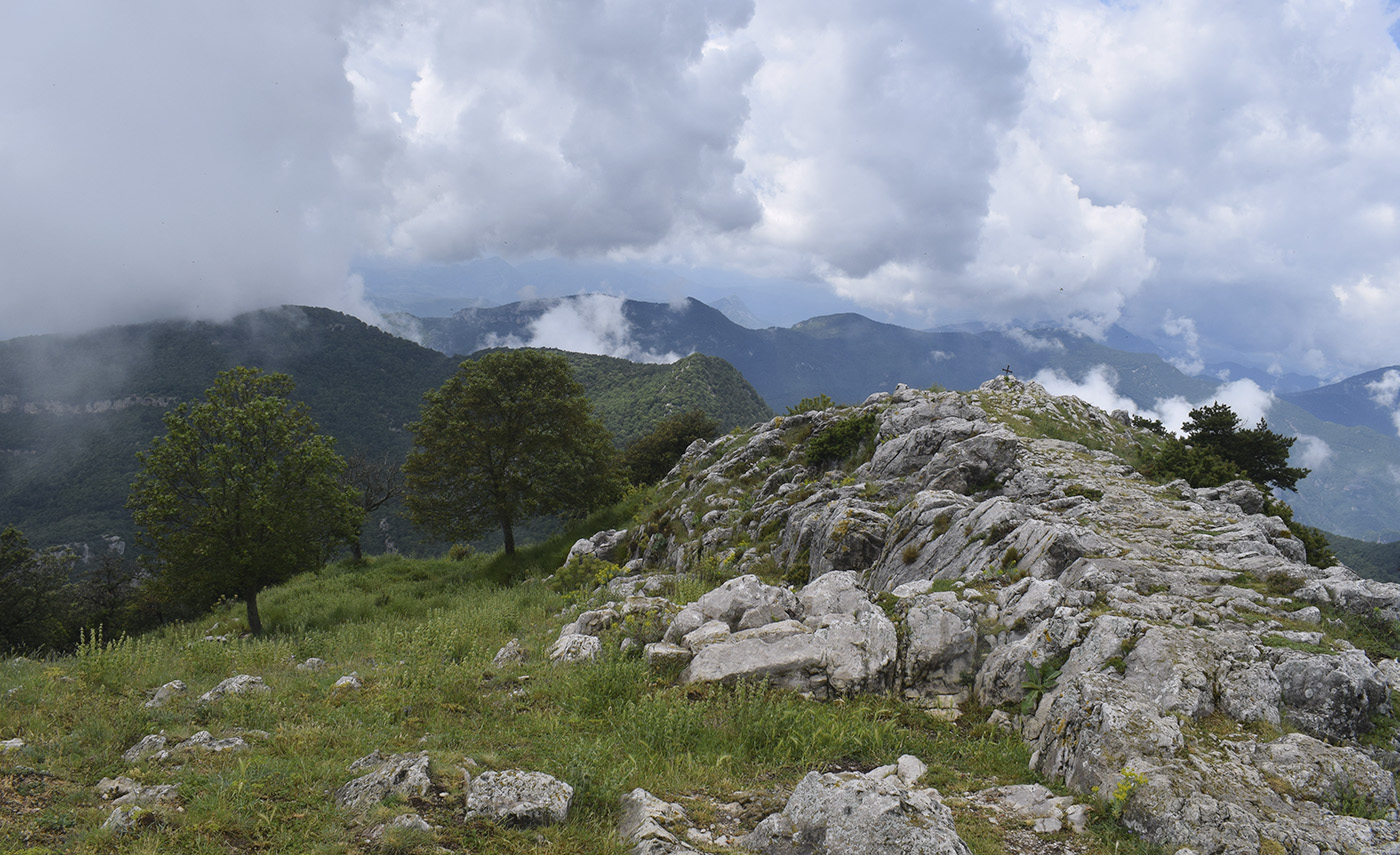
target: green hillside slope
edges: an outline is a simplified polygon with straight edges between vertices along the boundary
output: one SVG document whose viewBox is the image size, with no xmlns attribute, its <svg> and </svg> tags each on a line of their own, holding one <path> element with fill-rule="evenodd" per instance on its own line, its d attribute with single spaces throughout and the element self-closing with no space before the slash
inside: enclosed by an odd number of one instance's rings
<svg viewBox="0 0 1400 855">
<path fill-rule="evenodd" d="M 411 440 L 404 426 L 417 419 L 424 393 L 437 387 L 456 370 L 460 360 L 384 332 L 351 317 L 323 308 L 288 307 L 243 315 L 226 323 L 168 322 L 105 329 L 78 336 L 39 336 L 0 342 L 0 525 L 17 525 L 35 545 L 86 542 L 113 535 L 129 541 L 134 531 L 123 505 L 137 467 L 135 455 L 165 430 L 160 417 L 172 405 L 201 395 L 219 371 L 241 364 L 290 374 L 296 382 L 296 397 L 305 402 L 322 431 L 336 438 L 338 451 L 401 460 Z M 766 404 L 732 366 L 718 358 L 694 356 L 670 365 L 643 365 L 605 357 L 569 355 L 604 424 L 624 443 L 672 412 L 699 408 L 728 427 L 750 424 L 771 415 Z M 366 523 L 372 552 L 390 539 L 403 548 L 416 538 L 406 522 L 387 506 Z"/>
</svg>

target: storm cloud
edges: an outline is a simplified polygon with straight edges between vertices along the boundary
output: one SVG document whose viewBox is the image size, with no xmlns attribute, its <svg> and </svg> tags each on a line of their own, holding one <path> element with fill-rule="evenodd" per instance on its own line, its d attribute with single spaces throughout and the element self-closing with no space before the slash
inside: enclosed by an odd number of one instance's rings
<svg viewBox="0 0 1400 855">
<path fill-rule="evenodd" d="M 1208 3 L 1203 0 L 873 3 L 784 0 L 618 0 L 451 3 L 440 0 L 271 4 L 74 2 L 0 5 L 0 337 L 178 315 L 212 316 L 283 302 L 322 304 L 374 319 L 350 266 L 359 257 L 438 265 L 494 256 L 699 266 L 798 282 L 852 299 L 879 317 L 916 326 L 973 319 L 1025 326 L 1049 320 L 1095 336 L 1115 322 L 1176 351 L 1185 369 L 1231 358 L 1324 375 L 1397 362 L 1392 320 L 1400 314 L 1400 58 L 1394 37 L 1398 10 L 1384 0 Z"/>
</svg>

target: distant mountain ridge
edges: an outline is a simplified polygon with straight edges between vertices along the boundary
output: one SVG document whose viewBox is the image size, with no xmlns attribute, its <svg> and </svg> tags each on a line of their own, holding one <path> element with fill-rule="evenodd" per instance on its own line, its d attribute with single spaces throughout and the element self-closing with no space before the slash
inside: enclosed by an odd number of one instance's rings
<svg viewBox="0 0 1400 855">
<path fill-rule="evenodd" d="M 1188 375 L 1154 353 L 1119 349 L 1072 332 L 1057 329 L 999 330 L 972 325 L 961 329 L 911 330 L 848 313 L 815 317 L 786 328 L 747 329 L 699 300 L 671 303 L 620 301 L 634 347 L 656 353 L 706 353 L 733 363 L 770 405 L 780 410 L 810 396 L 825 393 L 840 403 L 857 403 L 873 392 L 892 389 L 897 383 L 970 390 L 1007 369 L 1027 380 L 1046 368 L 1080 382 L 1097 366 L 1108 367 L 1116 393 L 1150 409 L 1162 398 L 1208 403 L 1222 385 L 1220 378 Z M 1364 380 L 1339 384 L 1340 391 L 1278 395 L 1268 414 L 1270 426 L 1308 439 L 1294 449 L 1300 456 L 1308 449 L 1316 459 L 1298 492 L 1284 496 L 1306 523 L 1362 540 L 1400 540 L 1400 443 L 1391 424 L 1347 418 L 1347 408 L 1360 411 L 1368 407 Z M 445 352 L 464 352 L 504 340 L 530 341 L 541 317 L 589 297 L 565 297 L 465 309 L 447 317 L 418 319 L 425 344 Z M 1109 341 L 1133 347 L 1150 346 L 1146 341 L 1119 330 Z M 1282 382 L 1303 383 L 1303 378 L 1291 377 Z"/>
<path fill-rule="evenodd" d="M 1395 415 L 1400 406 L 1396 393 L 1400 383 L 1400 365 L 1394 365 L 1357 375 L 1329 385 L 1279 396 L 1323 419 L 1347 426 L 1363 426 L 1382 434 L 1395 434 L 1400 427 Z M 1388 406 L 1383 400 L 1388 375 L 1392 375 Z"/>
<path fill-rule="evenodd" d="M 1080 376 L 1097 364 L 1113 366 L 1123 394 L 1145 402 L 1177 394 L 1204 395 L 1215 387 L 1209 380 L 1188 377 L 1156 355 L 1115 350 L 1086 337 L 1060 330 L 1025 332 L 920 331 L 879 322 L 854 313 L 820 316 L 786 328 L 748 329 L 730 320 L 723 313 L 691 297 L 673 304 L 625 300 L 621 305 L 637 348 L 657 353 L 707 353 L 733 363 L 771 406 L 781 409 L 820 391 L 843 403 L 857 403 L 871 393 L 901 382 L 918 386 L 937 384 L 950 388 L 973 388 L 1010 366 L 1017 376 L 1030 377 L 1045 367 Z M 586 298 L 564 297 L 462 309 L 449 317 L 417 318 L 424 344 L 445 353 L 466 353 L 510 339 L 529 342 L 534 324 L 547 312 Z"/>
<path fill-rule="evenodd" d="M 96 541 L 107 534 L 131 539 L 131 519 L 123 507 L 137 464 L 135 455 L 165 430 L 161 417 L 172 405 L 201 396 L 218 372 L 239 364 L 288 373 L 322 431 L 336 438 L 338 452 L 402 458 L 411 442 L 403 426 L 417 419 L 424 393 L 441 385 L 457 368 L 462 358 L 434 351 L 329 309 L 288 306 L 243 315 L 225 323 L 174 321 L 108 328 L 77 336 L 40 336 L 0 341 L 0 526 L 16 524 L 35 545 Z M 644 365 L 588 355 L 567 354 L 606 426 L 624 440 L 634 438 L 668 413 L 680 409 L 701 408 L 728 428 L 770 418 L 770 409 L 734 368 L 719 358 L 697 355 L 672 365 Z M 403 544 L 409 536 L 406 520 L 386 517 L 387 533 Z"/>
</svg>

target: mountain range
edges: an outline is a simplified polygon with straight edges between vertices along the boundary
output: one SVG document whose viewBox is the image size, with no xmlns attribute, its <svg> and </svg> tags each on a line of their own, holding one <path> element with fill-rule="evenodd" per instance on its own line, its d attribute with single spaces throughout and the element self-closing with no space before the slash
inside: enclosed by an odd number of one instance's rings
<svg viewBox="0 0 1400 855">
<path fill-rule="evenodd" d="M 226 323 L 175 321 L 108 328 L 76 336 L 39 336 L 0 341 L 0 526 L 17 525 L 34 545 L 97 541 L 110 535 L 128 541 L 134 532 L 123 502 L 137 469 L 136 454 L 165 432 L 162 417 L 174 404 L 200 396 L 220 371 L 239 364 L 288 373 L 322 431 L 335 438 L 340 453 L 401 461 L 411 442 L 404 426 L 417 419 L 424 393 L 441 385 L 457 368 L 462 356 L 436 352 L 329 309 L 286 306 L 240 316 Z M 634 438 L 671 412 L 700 408 L 727 429 L 770 417 L 772 411 L 735 370 L 718 358 L 697 354 L 670 364 L 640 364 L 600 356 L 568 354 L 602 421 L 622 443 Z M 389 538 L 402 547 L 416 540 L 406 520 L 387 512 L 366 523 L 374 538 Z"/>
<path fill-rule="evenodd" d="M 135 454 L 164 430 L 160 417 L 173 403 L 200 395 L 218 371 L 239 363 L 291 373 L 313 415 L 344 452 L 401 457 L 409 444 L 404 425 L 416 419 L 423 393 L 441 384 L 464 355 L 488 347 L 528 345 L 609 352 L 609 356 L 570 355 L 596 409 L 621 443 L 677 409 L 702 408 L 727 428 L 753 422 L 820 393 L 842 402 L 856 402 L 899 383 L 967 390 L 1007 370 L 1028 379 L 1049 371 L 1077 383 L 1094 373 L 1112 383 L 1111 393 L 1145 411 L 1164 400 L 1209 404 L 1220 382 L 1185 374 L 1156 354 L 1122 350 L 1065 330 L 911 330 L 848 313 L 813 318 L 786 328 L 749 329 L 698 300 L 653 303 L 590 295 L 464 309 L 445 317 L 394 316 L 396 326 L 417 337 L 420 345 L 327 309 L 285 307 L 245 315 L 226 323 L 169 322 L 110 328 L 76 336 L 39 336 L 0 342 L 0 523 L 19 525 L 36 544 L 131 536 L 129 517 L 121 507 L 135 467 Z M 1266 414 L 1271 428 L 1300 438 L 1294 460 L 1313 469 L 1295 494 L 1284 494 L 1302 522 L 1360 541 L 1400 540 L 1400 447 L 1385 394 L 1400 368 L 1383 368 L 1331 385 L 1273 396 Z M 404 520 L 394 517 L 384 532 L 401 544 L 413 538 Z M 551 342 L 549 330 L 567 334 Z"/>
<path fill-rule="evenodd" d="M 1175 401 L 1182 417 L 1191 406 L 1211 403 L 1222 391 L 1222 379 L 1187 374 L 1155 353 L 1121 349 L 1065 329 L 1003 329 L 913 330 L 846 313 L 812 318 L 789 327 L 747 328 L 695 298 L 661 304 L 593 294 L 515 302 L 503 306 L 466 308 L 445 317 L 395 316 L 394 322 L 434 350 L 463 353 L 490 346 L 555 344 L 562 329 L 572 341 L 588 340 L 637 359 L 698 352 L 720 357 L 734 365 L 773 408 L 780 410 L 810 396 L 826 394 L 839 403 L 858 403 L 872 392 L 891 389 L 898 383 L 969 390 L 1007 370 L 1027 380 L 1048 371 L 1074 385 L 1097 374 L 1117 400 L 1128 399 L 1141 411 L 1170 409 L 1163 403 Z M 1389 412 L 1374 391 L 1392 369 L 1381 369 L 1325 387 L 1279 394 L 1260 388 L 1257 397 L 1267 402 L 1270 428 L 1300 438 L 1294 456 L 1313 473 L 1285 498 L 1308 524 L 1364 541 L 1400 540 L 1400 444 Z M 1148 343 L 1122 332 L 1110 342 L 1151 348 Z M 1295 376 L 1282 379 L 1286 389 L 1307 380 Z"/>
</svg>

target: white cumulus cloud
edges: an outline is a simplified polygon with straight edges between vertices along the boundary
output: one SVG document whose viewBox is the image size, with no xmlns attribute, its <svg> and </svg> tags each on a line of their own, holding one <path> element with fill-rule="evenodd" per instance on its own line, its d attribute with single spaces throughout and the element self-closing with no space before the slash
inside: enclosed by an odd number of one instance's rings
<svg viewBox="0 0 1400 855">
<path fill-rule="evenodd" d="M 1078 382 L 1057 369 L 1042 369 L 1033 379 L 1053 394 L 1075 396 L 1102 409 L 1110 411 L 1120 409 L 1146 418 L 1159 420 L 1169 430 L 1179 433 L 1191 410 L 1217 403 L 1228 405 L 1240 419 L 1244 427 L 1253 427 L 1266 416 L 1276 397 L 1247 378 L 1221 384 L 1211 396 L 1192 402 L 1181 396 L 1157 399 L 1151 406 L 1144 406 L 1117 391 L 1118 377 L 1110 366 L 1098 365 L 1091 368 Z"/>
</svg>

